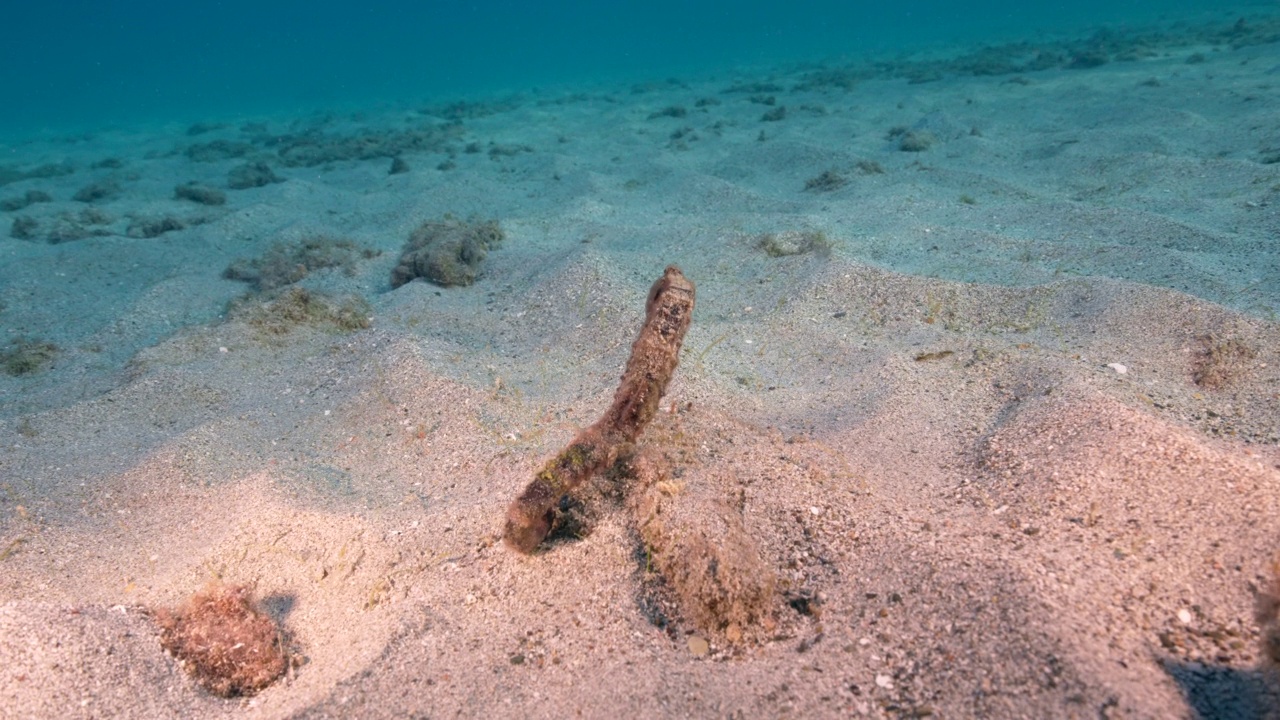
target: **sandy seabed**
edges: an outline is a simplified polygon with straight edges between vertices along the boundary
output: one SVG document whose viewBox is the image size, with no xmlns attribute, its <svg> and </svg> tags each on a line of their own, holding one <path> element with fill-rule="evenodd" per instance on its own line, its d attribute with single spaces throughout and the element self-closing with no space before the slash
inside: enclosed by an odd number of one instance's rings
<svg viewBox="0 0 1280 720">
<path fill-rule="evenodd" d="M 1254 607 L 1280 543 L 1280 182 L 1276 45 L 1175 47 L 1135 61 L 989 77 L 947 75 L 926 84 L 873 76 L 817 83 L 812 69 L 523 96 L 488 103 L 44 139 L 6 146 L 0 250 L 0 325 L 10 360 L 29 357 L 0 378 L 0 701 L 5 717 L 1193 717 L 1259 717 L 1280 709 L 1280 690 L 1263 666 Z M 573 526 L 527 557 L 501 543 L 502 512 L 538 468 L 607 406 L 643 315 L 646 290 L 670 262 L 698 285 L 698 305 L 673 384 L 642 444 L 669 457 L 671 503 L 700 501 L 747 536 L 776 583 L 764 626 L 730 632 L 691 620 L 648 555 L 619 479 L 599 479 L 581 494 Z M 172 607 L 213 580 L 252 586 L 300 660 L 284 679 L 250 699 L 208 695 L 162 650 L 150 608 Z M 446 214 L 498 220 L 504 234 L 471 286 L 442 288 L 418 279 L 392 291 L 387 280 L 411 231 Z M 272 257 L 272 246 L 304 270 L 253 288 L 222 273 L 237 260 Z M 359 248 L 323 269 L 287 253 L 321 237 L 330 252 Z M 301 288 L 322 308 L 291 315 L 278 301 Z M 176 196 L 189 181 L 226 197 Z M 334 321 L 324 302 L 357 313 L 359 322 Z"/>
</svg>

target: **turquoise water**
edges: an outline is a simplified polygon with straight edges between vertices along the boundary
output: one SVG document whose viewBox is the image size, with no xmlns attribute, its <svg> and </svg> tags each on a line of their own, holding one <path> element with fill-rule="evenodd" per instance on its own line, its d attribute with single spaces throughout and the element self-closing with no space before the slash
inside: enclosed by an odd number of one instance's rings
<svg viewBox="0 0 1280 720">
<path fill-rule="evenodd" d="M 43 407 L 82 391 L 81 376 L 117 369 L 182 328 L 215 322 L 249 289 L 223 271 L 276 245 L 324 235 L 368 247 L 358 280 L 337 272 L 315 279 L 391 307 L 406 294 L 386 285 L 396 258 L 415 226 L 448 213 L 498 219 L 523 238 L 506 250 L 507 274 L 551 265 L 589 243 L 617 267 L 707 262 L 704 278 L 727 272 L 724 293 L 744 284 L 729 237 L 808 229 L 830 234 L 842 258 L 910 275 L 1025 288 L 1077 276 L 1114 278 L 1180 291 L 1273 321 L 1280 306 L 1276 237 L 1280 158 L 1273 79 L 1280 70 L 1280 21 L 1276 4 L 1114 0 L 1039 4 L 1032 14 L 1012 0 L 965 3 L 582 3 L 450 2 L 370 5 L 235 1 L 191 4 L 28 3 L 8 9 L 0 61 L 0 347 L 63 348 L 56 362 L 0 378 L 0 416 L 7 382 Z M 93 393 L 116 381 L 102 373 Z"/>
<path fill-rule="evenodd" d="M 138 124 L 365 107 L 378 103 L 420 102 L 542 86 L 659 78 L 672 74 L 709 74 L 732 68 L 949 45 L 1038 38 L 1100 26 L 1116 28 L 1163 21 L 1226 21 L 1235 13 L 1274 7 L 1274 3 L 1238 3 L 1209 0 L 1086 0 L 1038 3 L 1009 0 L 974 2 L 678 2 L 380 2 L 361 4 L 310 1 L 173 3 L 144 1 L 117 3 L 63 1 L 13 4 L 4 11 L 4 42 L 0 44 L 0 132 L 8 136 Z"/>
</svg>

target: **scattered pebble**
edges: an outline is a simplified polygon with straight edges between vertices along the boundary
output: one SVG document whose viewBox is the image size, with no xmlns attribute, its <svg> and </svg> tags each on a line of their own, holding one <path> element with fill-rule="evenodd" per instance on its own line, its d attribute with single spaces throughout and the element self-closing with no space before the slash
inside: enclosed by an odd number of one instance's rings
<svg viewBox="0 0 1280 720">
<path fill-rule="evenodd" d="M 1127 368 L 1124 364 L 1118 363 L 1110 363 L 1106 366 L 1113 370 L 1117 373 L 1122 375 L 1127 373 Z"/>
<path fill-rule="evenodd" d="M 893 682 L 891 677 L 887 675 L 879 674 L 875 678 L 875 682 L 878 687 L 885 689 L 893 689 Z"/>
<path fill-rule="evenodd" d="M 697 657 L 704 657 L 709 651 L 709 644 L 706 639 L 696 636 L 690 636 L 688 640 L 688 646 L 691 653 Z"/>
<path fill-rule="evenodd" d="M 1177 611 L 1177 617 L 1180 622 L 1185 625 L 1189 625 L 1192 620 L 1192 615 L 1188 610 L 1184 608 Z"/>
</svg>

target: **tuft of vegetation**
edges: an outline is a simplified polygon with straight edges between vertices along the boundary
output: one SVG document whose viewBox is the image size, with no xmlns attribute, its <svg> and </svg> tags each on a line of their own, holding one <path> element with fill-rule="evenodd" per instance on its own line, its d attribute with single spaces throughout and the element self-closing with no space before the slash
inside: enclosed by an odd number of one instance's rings
<svg viewBox="0 0 1280 720">
<path fill-rule="evenodd" d="M 770 82 L 738 82 L 720 91 L 725 94 L 738 93 L 749 94 L 762 94 L 782 92 L 786 89 L 782 85 Z"/>
<path fill-rule="evenodd" d="M 23 376 L 38 373 L 48 368 L 60 350 L 55 344 L 31 338 L 18 338 L 14 343 L 0 353 L 0 368 L 7 374 L 13 376 Z"/>
<path fill-rule="evenodd" d="M 828 170 L 806 181 L 804 188 L 805 191 L 818 192 L 828 192 L 836 190 L 846 185 L 848 181 L 843 175 L 833 170 Z"/>
<path fill-rule="evenodd" d="M 790 230 L 777 233 L 769 233 L 761 235 L 756 245 L 772 258 L 798 255 L 810 253 L 816 253 L 824 257 L 829 256 L 834 244 L 831 239 L 821 230 L 813 230 L 799 231 Z"/>
<path fill-rule="evenodd" d="M 459 101 L 423 108 L 419 112 L 424 115 L 434 116 L 442 119 L 459 123 L 465 120 L 473 120 L 511 111 L 520 108 L 520 102 L 513 97 L 501 100 L 483 101 Z"/>
<path fill-rule="evenodd" d="M 856 162 L 854 167 L 863 175 L 885 174 L 885 168 L 877 161 L 864 159 Z"/>
<path fill-rule="evenodd" d="M 183 185 L 175 186 L 174 199 L 185 200 L 208 206 L 218 206 L 226 204 L 226 194 L 220 190 L 193 182 Z"/>
<path fill-rule="evenodd" d="M 0 211 L 11 212 L 16 212 L 34 204 L 51 202 L 54 199 L 48 193 L 37 190 L 28 190 L 23 196 L 10 198 L 0 201 Z"/>
<path fill-rule="evenodd" d="M 500 144 L 491 142 L 488 151 L 489 158 L 492 160 L 497 160 L 508 157 L 513 157 L 523 153 L 530 153 L 534 152 L 534 148 L 526 144 Z"/>
<path fill-rule="evenodd" d="M 787 115 L 787 110 L 785 106 L 778 106 L 764 113 L 761 117 L 761 122 L 778 122 L 784 120 Z"/>
<path fill-rule="evenodd" d="M 1110 56 L 1104 48 L 1099 47 L 1080 49 L 1072 55 L 1066 67 L 1070 69 L 1091 69 L 1099 67 L 1110 62 Z"/>
<path fill-rule="evenodd" d="M 313 272 L 324 269 L 338 268 L 349 276 L 354 275 L 358 259 L 371 259 L 381 253 L 371 248 L 363 247 L 349 240 L 320 235 L 292 243 L 275 243 L 259 258 L 236 260 L 223 271 L 223 277 L 250 283 L 255 291 L 269 291 L 299 282 Z"/>
<path fill-rule="evenodd" d="M 1192 376 L 1196 385 L 1212 390 L 1220 390 L 1236 382 L 1249 370 L 1256 355 L 1256 350 L 1237 338 L 1224 339 L 1212 334 L 1198 337 L 1200 348 L 1194 360 Z"/>
<path fill-rule="evenodd" d="M 226 127 L 224 123 L 203 122 L 198 122 L 189 126 L 186 132 L 187 136 L 194 137 Z"/>
<path fill-rule="evenodd" d="M 900 151 L 909 152 L 922 152 L 928 150 L 936 142 L 936 138 L 932 133 L 925 131 L 908 131 L 900 136 L 898 146 Z"/>
<path fill-rule="evenodd" d="M 31 240 L 36 239 L 36 232 L 39 223 L 35 218 L 28 216 L 16 216 L 13 221 L 10 230 L 10 236 L 15 239 L 26 240 Z"/>
<path fill-rule="evenodd" d="M 190 221 L 171 216 L 165 216 L 156 218 L 139 218 L 130 223 L 126 231 L 128 237 L 148 239 L 154 238 L 169 232 L 185 229 L 190 224 L 198 224 L 203 221 Z"/>
<path fill-rule="evenodd" d="M 75 169 L 68 164 L 64 163 L 53 163 L 39 166 L 31 170 L 24 171 L 16 169 L 10 166 L 0 166 L 0 186 L 7 184 L 24 180 L 52 178 L 72 174 Z"/>
<path fill-rule="evenodd" d="M 110 199 L 119 195 L 121 189 L 118 183 L 113 180 L 102 180 L 90 184 L 77 191 L 73 196 L 73 200 L 86 203 L 95 202 Z"/>
<path fill-rule="evenodd" d="M 890 141 L 897 141 L 899 150 L 907 152 L 921 152 L 930 148 L 936 142 L 936 138 L 931 132 L 914 130 L 903 125 L 898 125 L 889 129 L 886 134 L 886 139 Z"/>
<path fill-rule="evenodd" d="M 663 118 L 685 118 L 688 113 L 686 107 L 673 105 L 654 112 L 648 115 L 647 119 L 651 120 Z"/>
<path fill-rule="evenodd" d="M 496 221 L 461 221 L 447 214 L 443 219 L 425 222 L 412 233 L 403 250 L 399 262 L 392 272 L 391 287 L 397 288 L 419 277 L 442 287 L 466 286 L 475 282 L 481 265 L 490 250 L 498 247 L 506 236 Z"/>
<path fill-rule="evenodd" d="M 848 92 L 856 88 L 859 82 L 871 75 L 868 71 L 852 67 L 826 68 L 806 73 L 794 89 L 800 91 L 821 91 L 836 90 Z"/>
<path fill-rule="evenodd" d="M 77 213 L 65 212 L 54 218 L 52 225 L 44 236 L 45 241 L 51 244 L 57 244 L 85 239 L 91 237 L 99 237 L 112 234 L 105 226 L 113 223 L 113 218 L 101 209 L 92 206 L 83 208 Z"/>
<path fill-rule="evenodd" d="M 463 126 L 459 121 L 400 130 L 369 130 L 353 135 L 328 134 L 315 130 L 273 138 L 271 142 L 278 147 L 277 154 L 281 162 L 287 167 L 309 167 L 334 162 L 390 158 L 409 153 L 445 152 L 464 133 Z"/>
<path fill-rule="evenodd" d="M 282 178 L 278 177 L 266 163 L 260 162 L 247 163 L 233 168 L 228 174 L 228 187 L 237 190 L 247 189 L 266 186 L 270 184 L 283 182 Z"/>
<path fill-rule="evenodd" d="M 230 319 L 244 322 L 267 336 L 284 336 L 301 327 L 308 327 L 324 331 L 347 333 L 369 328 L 372 308 L 362 297 L 350 296 L 339 299 L 320 292 L 292 287 L 264 301 L 261 295 L 249 295 L 232 301 L 228 313 Z"/>
<path fill-rule="evenodd" d="M 232 159 L 242 158 L 254 152 L 255 148 L 252 144 L 241 142 L 234 142 L 226 140 L 215 140 L 210 142 L 190 145 L 183 152 L 191 162 L 217 162 Z"/>
</svg>

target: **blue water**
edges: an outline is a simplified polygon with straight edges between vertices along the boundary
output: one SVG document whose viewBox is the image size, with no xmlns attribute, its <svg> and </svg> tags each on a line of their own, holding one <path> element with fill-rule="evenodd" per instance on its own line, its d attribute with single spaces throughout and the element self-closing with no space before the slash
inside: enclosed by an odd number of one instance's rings
<svg viewBox="0 0 1280 720">
<path fill-rule="evenodd" d="M 709 74 L 741 66 L 905 50 L 926 46 L 1039 37 L 1099 26 L 1119 27 L 1181 18 L 1224 21 L 1251 5 L 1219 0 L 1083 0 L 1031 3 L 1021 0 L 883 2 L 824 0 L 793 2 L 664 0 L 609 2 L 511 0 L 353 3 L 317 0 L 105 3 L 98 0 L 56 0 L 52 2 L 7 4 L 0 52 L 0 133 L 7 136 L 105 127 L 361 107 L 379 103 L 409 103 L 552 85 L 660 78 L 674 74 Z"/>
</svg>

